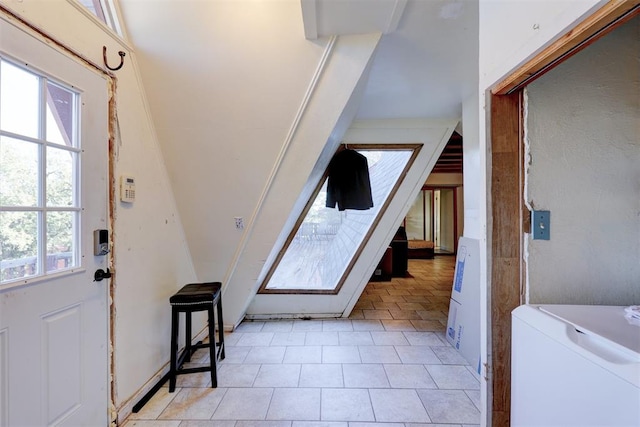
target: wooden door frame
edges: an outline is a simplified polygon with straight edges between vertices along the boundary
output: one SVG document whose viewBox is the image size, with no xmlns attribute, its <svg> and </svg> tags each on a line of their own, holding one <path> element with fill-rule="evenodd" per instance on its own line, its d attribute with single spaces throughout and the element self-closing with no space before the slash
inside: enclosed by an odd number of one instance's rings
<svg viewBox="0 0 640 427">
<path fill-rule="evenodd" d="M 555 41 L 491 88 L 487 99 L 490 104 L 490 162 L 491 184 L 490 197 L 491 203 L 490 226 L 490 329 L 491 358 L 489 362 L 490 416 L 492 426 L 510 426 L 511 388 L 511 311 L 524 302 L 526 268 L 523 256 L 524 235 L 530 230 L 530 213 L 524 204 L 524 180 L 525 176 L 523 140 L 524 118 L 522 110 L 523 89 L 531 82 L 620 25 L 640 14 L 640 0 L 611 0 L 565 33 Z"/>
</svg>

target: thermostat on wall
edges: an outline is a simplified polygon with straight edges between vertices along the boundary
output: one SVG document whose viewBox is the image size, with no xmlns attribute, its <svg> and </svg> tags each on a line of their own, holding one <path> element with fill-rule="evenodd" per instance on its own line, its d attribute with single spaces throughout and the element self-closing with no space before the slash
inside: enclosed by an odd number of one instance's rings
<svg viewBox="0 0 640 427">
<path fill-rule="evenodd" d="M 133 203 L 135 200 L 135 179 L 131 176 L 127 176 L 123 175 L 120 179 L 120 201 L 128 203 Z"/>
</svg>

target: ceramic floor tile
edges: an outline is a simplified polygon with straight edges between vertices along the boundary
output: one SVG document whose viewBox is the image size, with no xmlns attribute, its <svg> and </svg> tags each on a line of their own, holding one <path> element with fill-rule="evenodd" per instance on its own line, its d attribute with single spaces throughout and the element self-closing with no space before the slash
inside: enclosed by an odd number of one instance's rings
<svg viewBox="0 0 640 427">
<path fill-rule="evenodd" d="M 259 321 L 247 321 L 243 322 L 235 328 L 234 332 L 260 332 L 263 327 L 265 322 Z"/>
<path fill-rule="evenodd" d="M 287 347 L 284 356 L 283 363 L 320 363 L 322 358 L 322 346 L 300 346 L 302 347 L 293 346 L 291 347 Z"/>
<path fill-rule="evenodd" d="M 301 369 L 299 387 L 331 387 L 335 388 L 344 386 L 343 373 L 342 364 L 302 364 Z"/>
<path fill-rule="evenodd" d="M 412 325 L 414 326 L 415 330 L 420 331 L 439 331 L 443 329 L 443 325 L 446 325 L 446 321 L 430 320 L 411 320 Z"/>
<path fill-rule="evenodd" d="M 131 420 L 127 420 L 123 425 L 123 427 L 179 427 L 180 423 L 180 420 L 137 420 L 133 419 Z"/>
<path fill-rule="evenodd" d="M 297 387 L 298 385 L 301 367 L 299 364 L 263 364 L 260 369 L 254 383 L 254 387 Z"/>
<path fill-rule="evenodd" d="M 384 328 L 380 320 L 369 320 L 363 319 L 365 320 L 352 320 L 352 324 L 354 331 L 383 331 Z"/>
<path fill-rule="evenodd" d="M 270 388 L 229 388 L 224 397 L 210 419 L 217 420 L 265 420 L 269 404 L 274 390 Z"/>
<path fill-rule="evenodd" d="M 396 350 L 403 364 L 440 364 L 440 361 L 433 351 L 430 346 L 395 346 Z"/>
<path fill-rule="evenodd" d="M 465 366 L 449 365 L 427 365 L 426 367 L 429 373 L 436 383 L 439 389 L 472 389 L 479 389 L 479 381 L 469 372 Z"/>
<path fill-rule="evenodd" d="M 429 422 L 431 421 L 418 395 L 415 390 L 381 389 L 371 389 L 369 391 L 376 419 L 376 421 L 389 422 Z"/>
<path fill-rule="evenodd" d="M 266 321 L 260 332 L 291 332 L 293 325 L 293 321 L 279 320 L 281 321 Z"/>
<path fill-rule="evenodd" d="M 267 421 L 251 420 L 249 421 L 245 420 L 235 422 L 234 427 L 291 427 L 291 421 Z"/>
<path fill-rule="evenodd" d="M 366 331 L 360 331 L 356 332 L 350 331 L 352 332 L 338 332 L 340 345 L 373 345 L 374 343 L 370 332 Z"/>
<path fill-rule="evenodd" d="M 382 322 L 385 330 L 390 331 L 414 331 L 416 330 L 413 322 L 417 322 L 417 320 L 388 320 L 384 319 Z"/>
<path fill-rule="evenodd" d="M 375 310 L 362 310 L 364 315 L 365 319 L 393 319 L 392 315 L 391 314 L 388 310 L 377 310 L 373 309 Z"/>
<path fill-rule="evenodd" d="M 256 332 L 254 333 L 244 333 L 238 341 L 237 346 L 269 346 L 274 336 L 274 332 Z"/>
<path fill-rule="evenodd" d="M 351 320 L 363 320 L 365 319 L 364 314 L 361 309 L 353 309 L 348 318 Z"/>
<path fill-rule="evenodd" d="M 465 390 L 465 392 L 477 409 L 480 410 L 481 406 L 480 390 Z"/>
<path fill-rule="evenodd" d="M 480 419 L 480 412 L 473 404 L 464 391 L 458 390 L 418 390 L 418 394 L 424 405 L 431 419 L 435 423 L 446 423 L 469 424 L 479 423 Z"/>
<path fill-rule="evenodd" d="M 238 347 L 226 346 L 225 342 L 225 358 L 219 364 L 240 364 L 244 362 L 247 356 L 251 349 L 251 347 Z"/>
<path fill-rule="evenodd" d="M 173 393 L 169 393 L 168 387 L 161 387 L 147 403 L 143 407 L 138 413 L 132 413 L 129 418 L 130 420 L 143 419 L 151 420 L 156 419 L 174 398 L 180 390 L 176 389 Z"/>
<path fill-rule="evenodd" d="M 466 361 L 455 348 L 448 346 L 439 346 L 441 347 L 431 346 L 433 351 L 440 360 L 442 364 L 451 365 L 464 365 L 467 363 Z"/>
<path fill-rule="evenodd" d="M 398 355 L 398 354 L 393 346 L 358 346 L 362 363 L 402 363 Z M 402 346 L 398 346 L 399 348 Z"/>
<path fill-rule="evenodd" d="M 225 338 L 224 336 L 225 342 L 225 346 L 232 346 L 236 345 L 236 344 L 243 334 L 242 332 L 232 332 L 230 333 L 225 333 Z"/>
<path fill-rule="evenodd" d="M 328 332 L 334 331 L 338 332 L 343 331 L 353 331 L 351 320 L 345 319 L 341 319 L 337 320 L 323 320 L 323 331 Z"/>
<path fill-rule="evenodd" d="M 420 364 L 411 365 L 399 364 L 385 364 L 384 367 L 391 387 L 394 388 L 433 389 L 437 388 L 435 383 L 424 366 Z"/>
<path fill-rule="evenodd" d="M 314 421 L 293 421 L 292 427 L 349 427 L 349 423 L 345 422 L 336 422 Z"/>
<path fill-rule="evenodd" d="M 324 331 L 320 332 L 312 331 L 306 333 L 305 345 L 339 345 L 338 332 L 334 331 Z"/>
<path fill-rule="evenodd" d="M 273 396 L 271 402 L 267 415 L 267 420 L 320 420 L 320 403 L 321 389 L 317 388 L 279 388 L 274 390 Z"/>
<path fill-rule="evenodd" d="M 438 310 L 418 310 L 417 313 L 423 320 L 446 320 L 449 318 L 442 311 Z"/>
<path fill-rule="evenodd" d="M 322 363 L 361 363 L 360 353 L 357 346 L 323 346 L 322 351 Z"/>
<path fill-rule="evenodd" d="M 270 345 L 275 346 L 304 346 L 306 338 L 306 332 L 275 332 L 272 340 Z"/>
<path fill-rule="evenodd" d="M 202 420 L 184 420 L 180 423 L 179 427 L 236 427 L 235 421 L 224 421 Z"/>
<path fill-rule="evenodd" d="M 292 330 L 295 332 L 303 332 L 316 331 L 314 332 L 322 331 L 322 320 L 295 320 L 293 324 Z"/>
<path fill-rule="evenodd" d="M 384 367 L 380 364 L 343 364 L 344 386 L 348 388 L 389 388 L 390 386 Z"/>
<path fill-rule="evenodd" d="M 221 366 L 218 371 L 218 387 L 251 387 L 254 382 L 261 365 L 257 364 L 227 364 Z"/>
<path fill-rule="evenodd" d="M 179 419 L 183 420 L 190 419 L 210 419 L 215 410 L 225 395 L 226 389 L 222 388 L 183 388 L 178 392 L 174 398 L 160 415 L 158 419 Z"/>
<path fill-rule="evenodd" d="M 402 303 L 406 302 L 405 297 L 400 295 L 388 295 L 386 296 L 382 295 L 381 298 L 383 302 L 395 302 L 393 303 L 402 302 Z"/>
<path fill-rule="evenodd" d="M 250 351 L 245 358 L 244 363 L 254 364 L 261 363 L 282 363 L 286 347 L 282 346 L 272 346 L 268 347 L 252 347 Z"/>
<path fill-rule="evenodd" d="M 409 341 L 405 337 L 402 332 L 393 332 L 385 331 L 383 332 L 375 331 L 370 333 L 375 344 L 378 345 L 409 345 Z"/>
<path fill-rule="evenodd" d="M 414 332 L 408 331 L 403 333 L 411 345 L 444 346 L 449 346 L 449 344 L 443 343 L 439 337 L 435 333 L 431 332 L 426 332 L 416 331 Z"/>
<path fill-rule="evenodd" d="M 211 387 L 211 372 L 197 372 L 195 373 L 184 374 L 176 376 L 176 387 L 182 388 L 185 387 L 193 388 L 196 387 Z M 185 367 L 195 367 L 199 365 L 191 365 L 185 364 Z"/>
<path fill-rule="evenodd" d="M 321 392 L 321 419 L 328 421 L 373 421 L 375 420 L 368 391 L 365 389 L 335 389 L 323 388 Z"/>
<path fill-rule="evenodd" d="M 367 422 L 350 422 L 348 427 L 405 427 L 405 423 L 389 423 Z M 450 427 L 455 427 L 453 426 L 447 426 Z M 430 426 L 428 427 L 432 427 L 434 426 Z"/>
</svg>

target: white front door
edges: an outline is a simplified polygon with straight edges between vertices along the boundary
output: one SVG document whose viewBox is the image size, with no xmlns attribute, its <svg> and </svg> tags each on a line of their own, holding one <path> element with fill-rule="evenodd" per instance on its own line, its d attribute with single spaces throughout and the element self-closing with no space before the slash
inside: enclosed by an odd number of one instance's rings
<svg viewBox="0 0 640 427">
<path fill-rule="evenodd" d="M 108 342 L 109 329 L 108 280 L 94 281 L 94 271 L 108 268 L 108 255 L 94 256 L 93 231 L 108 228 L 108 92 L 105 78 L 17 28 L 0 16 L 0 207 L 2 282 L 0 286 L 0 426 L 108 426 L 109 393 Z"/>
</svg>

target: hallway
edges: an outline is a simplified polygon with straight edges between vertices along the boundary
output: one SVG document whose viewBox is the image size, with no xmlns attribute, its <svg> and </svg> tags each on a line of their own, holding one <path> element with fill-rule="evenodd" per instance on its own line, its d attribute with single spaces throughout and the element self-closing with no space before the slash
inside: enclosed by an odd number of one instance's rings
<svg viewBox="0 0 640 427">
<path fill-rule="evenodd" d="M 367 427 L 371 426 L 402 427 L 445 425 L 452 427 L 478 425 L 480 421 L 480 394 L 477 374 L 447 342 L 444 333 L 446 327 L 448 302 L 456 257 L 444 256 L 429 260 L 409 260 L 409 277 L 369 283 L 348 319 L 261 321 L 245 322 L 225 338 L 227 358 L 218 366 L 219 387 L 212 390 L 208 373 L 179 376 L 176 391 L 170 394 L 164 386 L 139 413 L 131 415 L 123 426 L 151 427 Z M 193 359 L 193 363 L 208 363 L 206 351 L 200 350 Z"/>
</svg>

